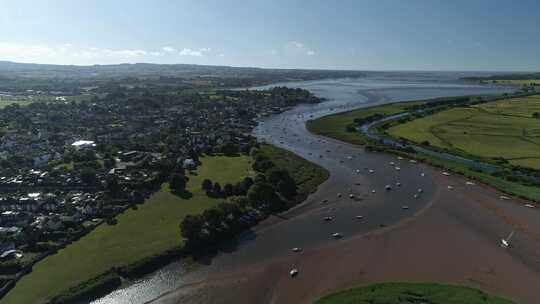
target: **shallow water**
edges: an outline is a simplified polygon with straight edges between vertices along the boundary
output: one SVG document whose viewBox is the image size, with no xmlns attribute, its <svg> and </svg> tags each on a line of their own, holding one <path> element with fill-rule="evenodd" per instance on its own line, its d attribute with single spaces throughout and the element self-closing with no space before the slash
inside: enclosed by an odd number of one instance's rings
<svg viewBox="0 0 540 304">
<path fill-rule="evenodd" d="M 345 237 L 375 229 L 382 224 L 391 225 L 413 214 L 428 202 L 434 187 L 432 179 L 419 176 L 423 167 L 406 161 L 398 161 L 395 157 L 379 153 L 368 153 L 359 148 L 320 138 L 307 132 L 305 125 L 306 120 L 355 108 L 398 101 L 448 96 L 486 94 L 509 92 L 510 88 L 464 84 L 455 79 L 469 75 L 464 73 L 437 73 L 417 72 L 413 73 L 379 72 L 360 79 L 338 79 L 276 84 L 304 88 L 329 101 L 313 105 L 300 105 L 289 111 L 267 118 L 254 130 L 254 134 L 260 139 L 290 150 L 328 169 L 331 173 L 330 179 L 299 208 L 284 214 L 285 220 L 278 224 L 243 235 L 235 250 L 221 253 L 211 260 L 188 271 L 184 262 L 175 262 L 147 276 L 92 303 L 143 303 L 156 298 L 162 294 L 181 287 L 185 284 L 202 280 L 210 274 L 255 263 L 290 253 L 291 247 L 302 247 L 307 250 L 335 240 L 330 235 L 335 232 L 343 233 Z M 413 197 L 419 187 L 424 190 L 419 199 Z M 331 216 L 335 219 L 328 223 L 322 221 L 323 216 Z M 388 164 L 392 161 L 402 168 L 398 171 Z M 348 199 L 349 193 L 354 193 L 359 200 Z M 384 185 L 395 185 L 391 191 L 384 190 Z M 322 199 L 328 199 L 330 203 L 322 204 Z M 397 181 L 404 184 L 400 187 L 395 187 Z M 357 219 L 355 215 L 363 215 L 363 220 Z M 369 173 L 366 169 L 374 169 L 375 173 Z M 338 199 L 337 193 L 342 193 L 343 197 Z M 409 210 L 401 209 L 406 204 Z M 269 88 L 265 86 L 253 89 Z M 370 193 L 374 188 L 377 193 Z"/>
</svg>

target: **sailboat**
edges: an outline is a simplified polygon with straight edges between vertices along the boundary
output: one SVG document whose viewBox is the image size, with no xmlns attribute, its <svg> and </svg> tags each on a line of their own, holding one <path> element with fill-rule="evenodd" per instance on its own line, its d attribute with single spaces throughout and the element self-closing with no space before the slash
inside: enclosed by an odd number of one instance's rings
<svg viewBox="0 0 540 304">
<path fill-rule="evenodd" d="M 501 239 L 501 247 L 505 248 L 509 248 L 510 246 L 510 241 L 513 236 L 514 232 L 513 230 L 508 236 L 506 239 Z"/>
</svg>

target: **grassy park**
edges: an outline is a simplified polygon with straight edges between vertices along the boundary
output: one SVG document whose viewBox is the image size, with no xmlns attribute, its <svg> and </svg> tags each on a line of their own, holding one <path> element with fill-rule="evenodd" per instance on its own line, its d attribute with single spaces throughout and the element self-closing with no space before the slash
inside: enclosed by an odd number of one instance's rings
<svg viewBox="0 0 540 304">
<path fill-rule="evenodd" d="M 67 289 L 100 275 L 113 267 L 128 265 L 144 258 L 153 256 L 182 245 L 179 230 L 180 220 L 186 215 L 200 212 L 219 203 L 222 199 L 208 197 L 201 188 L 202 179 L 209 178 L 219 183 L 236 182 L 244 177 L 252 174 L 251 157 L 247 156 L 232 157 L 217 156 L 201 158 L 202 165 L 189 177 L 187 188 L 193 196 L 187 200 L 172 194 L 166 184 L 156 193 L 136 210 L 128 210 L 117 217 L 118 223 L 114 225 L 101 225 L 84 237 L 35 265 L 31 273 L 23 277 L 11 291 L 4 297 L 0 303 L 41 303 Z"/>
<path fill-rule="evenodd" d="M 469 107 L 460 107 L 447 110 L 402 124 L 391 127 L 387 133 L 396 138 L 404 138 L 417 143 L 428 142 L 431 146 L 446 149 L 453 153 L 458 154 L 468 155 L 487 160 L 495 158 L 503 158 L 511 164 L 540 170 L 540 118 L 532 116 L 540 111 L 540 95 L 508 99 L 476 105 Z"/>
<path fill-rule="evenodd" d="M 316 304 L 371 304 L 375 303 L 380 304 L 413 303 L 440 304 L 510 304 L 513 302 L 501 298 L 489 295 L 479 290 L 458 286 L 435 284 L 392 283 L 386 283 L 382 284 L 375 284 L 363 287 L 346 290 L 326 296 L 317 301 Z"/>
</svg>

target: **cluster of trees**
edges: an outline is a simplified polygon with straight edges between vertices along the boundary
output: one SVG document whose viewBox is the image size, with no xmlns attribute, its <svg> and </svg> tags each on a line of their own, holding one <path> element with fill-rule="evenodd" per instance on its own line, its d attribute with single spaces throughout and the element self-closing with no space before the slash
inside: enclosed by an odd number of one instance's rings
<svg viewBox="0 0 540 304">
<path fill-rule="evenodd" d="M 254 149 L 253 153 L 255 160 L 253 164 L 253 169 L 260 173 L 255 180 L 255 185 L 259 186 L 257 189 L 265 190 L 270 189 L 281 196 L 286 199 L 292 199 L 297 193 L 297 187 L 294 179 L 287 170 L 278 167 L 273 163 L 269 157 Z M 248 198 L 249 200 L 249 195 L 252 189 L 248 193 Z"/>
<path fill-rule="evenodd" d="M 228 239 L 240 232 L 258 219 L 254 216 L 245 217 L 248 212 L 246 207 L 243 208 L 241 203 L 237 202 L 224 202 L 212 208 L 207 209 L 200 214 L 188 215 L 183 219 L 180 225 L 181 234 L 189 248 L 195 249 L 199 249 L 210 245 L 214 245 L 220 241 Z"/>
<path fill-rule="evenodd" d="M 206 191 L 207 195 L 214 197 L 220 197 L 241 196 L 246 195 L 248 190 L 255 183 L 251 177 L 245 177 L 243 180 L 235 184 L 227 183 L 223 187 L 217 182 L 213 183 L 210 179 L 204 179 L 201 185 L 202 189 Z"/>
<path fill-rule="evenodd" d="M 532 115 L 533 118 L 540 118 L 540 112 L 534 112 Z"/>
<path fill-rule="evenodd" d="M 224 202 L 213 208 L 208 209 L 198 215 L 188 215 L 182 220 L 180 225 L 182 237 L 186 240 L 186 244 L 191 248 L 195 249 L 204 248 L 209 245 L 214 245 L 218 242 L 231 237 L 246 228 L 255 223 L 269 213 L 280 211 L 287 207 L 287 201 L 293 199 L 297 194 L 296 182 L 287 170 L 278 167 L 265 155 L 255 150 L 252 154 L 255 160 L 252 168 L 259 172 L 254 179 L 247 177 L 237 184 L 227 184 L 222 188 L 219 183 L 214 183 L 209 179 L 205 179 L 201 186 L 209 195 L 236 196 L 228 202 Z"/>
</svg>

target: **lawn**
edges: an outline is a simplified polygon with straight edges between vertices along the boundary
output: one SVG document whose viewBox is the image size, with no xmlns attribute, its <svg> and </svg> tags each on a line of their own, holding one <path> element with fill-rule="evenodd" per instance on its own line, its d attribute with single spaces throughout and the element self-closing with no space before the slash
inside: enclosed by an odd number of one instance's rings
<svg viewBox="0 0 540 304">
<path fill-rule="evenodd" d="M 479 290 L 458 286 L 435 284 L 392 283 L 386 283 L 382 284 L 375 284 L 368 286 L 351 289 L 326 296 L 314 303 L 319 304 L 393 304 L 404 303 L 447 304 L 512 304 L 512 302 L 501 298 L 489 295 Z"/>
<path fill-rule="evenodd" d="M 396 138 L 402 137 L 417 143 L 428 141 L 432 146 L 448 149 L 451 153 L 470 155 L 475 157 L 487 159 L 499 157 L 508 160 L 511 164 L 540 169 L 540 119 L 531 117 L 534 112 L 540 112 L 540 95 L 502 100 L 464 108 L 455 108 L 447 110 L 402 124 L 391 127 L 387 133 Z"/>
<path fill-rule="evenodd" d="M 415 105 L 415 103 L 410 102 L 408 103 L 396 103 L 379 106 L 358 109 L 346 112 L 326 116 L 313 120 L 307 122 L 306 126 L 309 131 L 316 134 L 333 138 L 355 144 L 367 144 L 366 139 L 358 132 L 350 132 L 346 131 L 347 126 L 354 123 L 354 120 L 358 118 L 361 119 L 375 114 L 390 115 L 396 114 L 404 111 L 407 106 Z"/>
<path fill-rule="evenodd" d="M 251 157 L 247 156 L 232 157 L 216 156 L 201 158 L 202 164 L 194 174 L 189 176 L 188 189 L 193 195 L 190 199 L 183 199 L 170 193 L 168 185 L 164 185 L 160 191 L 156 193 L 136 210 L 128 210 L 117 217 L 118 223 L 112 226 L 103 224 L 87 235 L 54 255 L 48 257 L 36 265 L 31 273 L 23 277 L 11 291 L 4 297 L 0 303 L 42 303 L 66 289 L 97 276 L 116 266 L 123 266 L 154 255 L 181 245 L 179 225 L 182 218 L 186 215 L 200 212 L 206 208 L 216 205 L 223 200 L 208 197 L 201 188 L 202 179 L 209 178 L 222 184 L 236 182 L 253 173 L 251 167 Z"/>
</svg>

